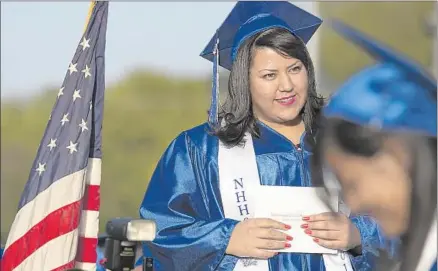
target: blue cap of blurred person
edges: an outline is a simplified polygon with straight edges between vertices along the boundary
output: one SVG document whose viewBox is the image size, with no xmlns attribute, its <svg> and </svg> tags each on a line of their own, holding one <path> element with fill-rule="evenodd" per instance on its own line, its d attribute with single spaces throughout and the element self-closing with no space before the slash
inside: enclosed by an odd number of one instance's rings
<svg viewBox="0 0 438 271">
<path fill-rule="evenodd" d="M 352 77 L 339 88 L 326 107 L 323 112 L 325 117 L 334 117 L 343 119 L 359 125 L 369 126 L 391 132 L 412 132 L 437 137 L 437 87 L 436 80 L 415 63 L 395 51 L 338 21 L 333 21 L 332 26 L 339 33 L 366 51 L 381 63 L 363 70 Z"/>
</svg>

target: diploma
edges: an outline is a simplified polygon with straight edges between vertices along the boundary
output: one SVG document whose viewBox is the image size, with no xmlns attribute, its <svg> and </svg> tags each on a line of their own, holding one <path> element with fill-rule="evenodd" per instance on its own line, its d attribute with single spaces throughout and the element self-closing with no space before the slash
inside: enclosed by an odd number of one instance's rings
<svg viewBox="0 0 438 271">
<path fill-rule="evenodd" d="M 281 222 L 290 225 L 291 229 L 284 232 L 293 237 L 293 241 L 289 242 L 292 246 L 278 251 L 281 252 L 310 253 L 329 254 L 337 254 L 337 250 L 325 248 L 313 241 L 312 237 L 307 235 L 300 226 L 306 222 L 302 220 L 302 217 L 327 212 L 338 212 L 338 196 L 331 196 L 328 201 L 328 206 L 319 196 L 324 188 L 304 187 L 276 186 L 259 186 L 255 191 L 257 196 L 255 202 L 254 217 L 261 218 L 270 218 Z"/>
</svg>

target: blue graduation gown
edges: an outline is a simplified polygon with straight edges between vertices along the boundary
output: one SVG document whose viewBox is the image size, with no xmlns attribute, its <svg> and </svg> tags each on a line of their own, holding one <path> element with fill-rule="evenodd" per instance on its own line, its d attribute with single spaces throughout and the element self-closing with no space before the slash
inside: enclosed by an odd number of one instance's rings
<svg viewBox="0 0 438 271">
<path fill-rule="evenodd" d="M 221 203 L 218 176 L 218 139 L 207 132 L 207 123 L 183 132 L 170 144 L 160 160 L 152 177 L 140 208 L 140 216 L 145 219 L 154 219 L 157 224 L 157 234 L 155 242 L 144 244 L 145 254 L 152 254 L 156 270 L 177 271 L 211 270 L 233 270 L 238 258 L 224 253 L 226 249 L 231 233 L 238 221 L 225 218 Z M 301 140 L 302 151 L 298 151 L 289 140 L 262 123 L 259 123 L 261 137 L 253 139 L 260 179 L 263 185 L 292 186 L 311 186 L 310 166 L 311 152 L 310 147 L 304 141 L 304 134 Z M 352 259 L 355 270 L 371 270 L 378 249 L 386 243 L 376 224 L 370 217 L 360 216 L 351 218 L 361 233 L 363 254 Z M 279 253 L 276 257 L 269 260 L 270 270 L 307 270 L 312 271 L 325 270 L 322 256 L 318 254 Z"/>
</svg>

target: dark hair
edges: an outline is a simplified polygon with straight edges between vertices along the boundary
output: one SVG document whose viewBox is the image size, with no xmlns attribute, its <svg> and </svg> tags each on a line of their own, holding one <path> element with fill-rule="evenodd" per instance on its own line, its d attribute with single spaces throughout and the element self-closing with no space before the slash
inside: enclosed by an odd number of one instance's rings
<svg viewBox="0 0 438 271">
<path fill-rule="evenodd" d="M 331 192 L 324 185 L 323 174 L 324 161 L 323 154 L 325 148 L 328 144 L 338 147 L 343 151 L 352 154 L 367 157 L 371 157 L 377 153 L 382 149 L 385 139 L 391 137 L 398 137 L 402 139 L 409 152 L 409 157 L 413 160 L 409 171 L 412 184 L 411 195 L 411 209 L 409 222 L 407 230 L 401 238 L 402 243 L 399 252 L 401 263 L 384 257 L 380 257 L 377 270 L 395 270 L 410 271 L 414 270 L 419 261 L 423 248 L 423 246 L 434 218 L 437 205 L 437 138 L 404 133 L 396 134 L 385 133 L 368 127 L 360 126 L 344 120 L 336 119 L 320 119 L 321 126 L 316 137 L 316 144 L 312 161 L 312 181 L 315 186 L 324 186 L 326 194 Z"/>
<path fill-rule="evenodd" d="M 306 133 L 312 134 L 314 121 L 325 101 L 322 97 L 317 95 L 314 69 L 312 61 L 305 45 L 300 38 L 297 37 L 287 30 L 282 28 L 271 28 L 255 35 L 247 39 L 239 48 L 231 69 L 231 72 L 228 83 L 228 95 L 223 107 L 219 113 L 219 121 L 217 125 L 209 124 L 213 132 L 225 145 L 232 146 L 241 144 L 245 133 L 248 131 L 255 136 L 259 136 L 259 132 L 256 123 L 256 119 L 253 113 L 250 89 L 250 69 L 255 51 L 258 48 L 265 47 L 270 48 L 287 57 L 291 57 L 299 59 L 307 69 L 309 83 L 308 84 L 308 98 L 301 113 L 306 129 Z"/>
</svg>

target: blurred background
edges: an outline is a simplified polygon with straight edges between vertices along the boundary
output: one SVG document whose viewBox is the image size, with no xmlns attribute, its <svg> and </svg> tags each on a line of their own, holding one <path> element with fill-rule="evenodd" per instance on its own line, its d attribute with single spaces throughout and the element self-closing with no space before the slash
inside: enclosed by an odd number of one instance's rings
<svg viewBox="0 0 438 271">
<path fill-rule="evenodd" d="M 106 78 L 107 84 L 103 130 L 103 172 L 101 188 L 101 231 L 109 218 L 119 216 L 138 216 L 138 210 L 150 177 L 160 156 L 172 139 L 182 131 L 204 122 L 209 104 L 212 65 L 198 55 L 233 7 L 236 2 L 180 3 L 133 3 L 111 2 L 109 11 L 106 54 Z M 88 10 L 88 2 L 45 3 L 41 2 L 1 2 L 1 221 L 1 237 L 4 244 L 18 206 L 18 202 L 35 156 L 59 88 L 68 66 L 82 35 Z M 292 2 L 304 9 L 324 19 L 337 18 L 386 43 L 413 58 L 436 76 L 437 72 L 437 43 L 436 30 L 437 2 L 414 2 Z M 328 97 L 347 77 L 374 62 L 366 54 L 347 42 L 323 24 L 317 33 L 308 44 L 317 72 L 319 91 Z M 228 72 L 221 70 L 220 85 L 223 93 L 228 79 Z"/>
</svg>

